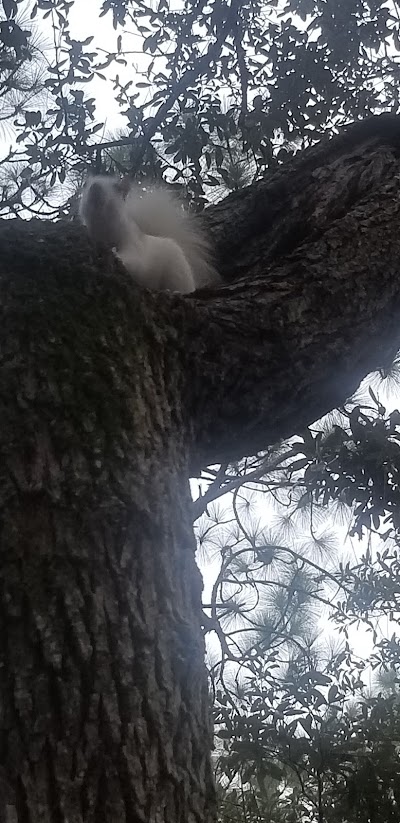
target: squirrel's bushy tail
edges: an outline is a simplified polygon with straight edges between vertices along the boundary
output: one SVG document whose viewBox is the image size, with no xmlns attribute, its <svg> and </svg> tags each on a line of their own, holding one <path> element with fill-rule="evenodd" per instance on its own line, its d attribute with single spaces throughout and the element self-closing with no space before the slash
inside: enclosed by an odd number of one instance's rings
<svg viewBox="0 0 400 823">
<path fill-rule="evenodd" d="M 192 217 L 183 207 L 178 198 L 166 189 L 159 187 L 152 187 L 147 190 L 143 190 L 138 186 L 132 185 L 125 200 L 129 215 L 145 234 L 161 237 L 171 238 L 179 245 L 191 267 L 195 278 L 196 288 L 218 280 L 218 276 L 213 265 L 211 247 L 207 239 L 199 217 Z"/>
</svg>

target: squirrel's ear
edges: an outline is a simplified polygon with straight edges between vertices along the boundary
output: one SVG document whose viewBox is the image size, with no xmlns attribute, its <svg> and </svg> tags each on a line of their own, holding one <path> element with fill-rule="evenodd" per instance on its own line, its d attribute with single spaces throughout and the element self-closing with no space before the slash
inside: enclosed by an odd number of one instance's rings
<svg viewBox="0 0 400 823">
<path fill-rule="evenodd" d="M 118 192 L 125 198 L 127 195 L 131 187 L 131 181 L 129 177 L 125 176 L 117 182 L 116 181 L 115 186 Z"/>
</svg>

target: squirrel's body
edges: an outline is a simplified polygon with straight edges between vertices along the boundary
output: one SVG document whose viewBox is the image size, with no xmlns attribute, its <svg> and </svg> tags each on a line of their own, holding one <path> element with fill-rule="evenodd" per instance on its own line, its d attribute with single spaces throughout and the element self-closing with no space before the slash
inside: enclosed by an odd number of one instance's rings
<svg viewBox="0 0 400 823">
<path fill-rule="evenodd" d="M 186 293 L 216 280 L 217 276 L 211 262 L 210 246 L 203 234 L 197 220 L 184 211 L 179 202 L 166 190 L 158 187 L 146 192 L 124 180 L 109 176 L 96 176 L 90 178 L 84 188 L 80 206 L 80 215 L 92 240 L 114 250 L 126 269 L 142 284 L 153 289 L 166 289 Z"/>
</svg>

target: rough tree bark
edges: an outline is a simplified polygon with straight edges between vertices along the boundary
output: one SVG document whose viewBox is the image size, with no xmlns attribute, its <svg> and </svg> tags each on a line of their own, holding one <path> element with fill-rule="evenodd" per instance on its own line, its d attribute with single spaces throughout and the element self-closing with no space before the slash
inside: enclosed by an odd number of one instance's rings
<svg viewBox="0 0 400 823">
<path fill-rule="evenodd" d="M 343 401 L 367 372 L 389 362 L 400 342 L 400 216 L 399 181 L 400 124 L 396 118 L 380 118 L 307 153 L 267 180 L 209 210 L 209 219 L 227 286 L 186 297 L 147 293 L 136 286 L 109 256 L 93 252 L 80 227 L 7 221 L 1 225 L 0 428 L 0 820 L 10 823 L 133 823 L 204 823 L 214 818 L 215 806 L 210 761 L 211 738 L 201 619 L 201 583 L 195 563 L 188 480 L 191 468 L 252 453 L 293 432 Z"/>
</svg>

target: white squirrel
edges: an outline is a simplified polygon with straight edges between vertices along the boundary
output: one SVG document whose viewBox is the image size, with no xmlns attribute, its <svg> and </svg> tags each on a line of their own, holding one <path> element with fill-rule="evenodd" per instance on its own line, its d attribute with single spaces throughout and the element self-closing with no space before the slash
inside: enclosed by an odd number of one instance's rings
<svg viewBox="0 0 400 823">
<path fill-rule="evenodd" d="M 217 281 L 218 277 L 212 265 L 211 248 L 196 218 L 184 211 L 178 200 L 165 189 L 157 187 L 145 192 L 125 178 L 99 175 L 90 177 L 83 189 L 79 210 L 80 216 L 92 240 L 113 250 L 130 274 L 141 283 L 151 289 L 166 289 L 188 294 L 201 286 Z"/>
</svg>

